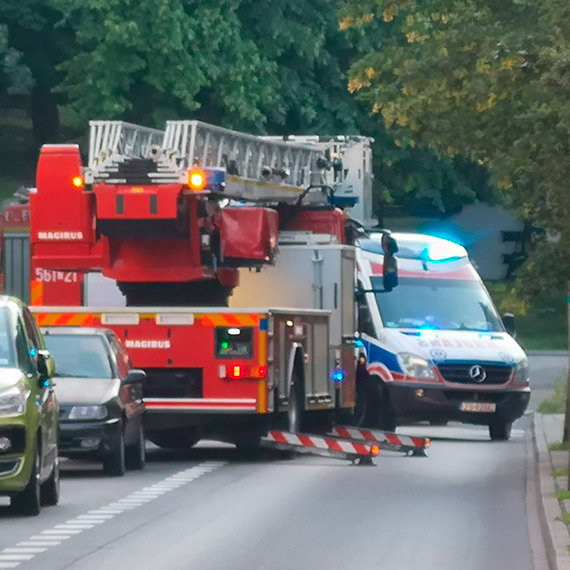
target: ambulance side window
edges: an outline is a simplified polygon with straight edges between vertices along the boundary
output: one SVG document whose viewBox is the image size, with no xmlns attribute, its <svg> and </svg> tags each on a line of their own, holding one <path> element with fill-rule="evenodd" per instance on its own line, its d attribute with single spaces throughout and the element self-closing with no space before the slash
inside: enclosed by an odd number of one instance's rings
<svg viewBox="0 0 570 570">
<path fill-rule="evenodd" d="M 376 333 L 371 315 L 366 298 L 365 294 L 360 294 L 358 297 L 358 331 L 374 338 L 376 337 Z M 362 284 L 359 281 L 358 286 L 359 291 L 363 290 Z"/>
</svg>

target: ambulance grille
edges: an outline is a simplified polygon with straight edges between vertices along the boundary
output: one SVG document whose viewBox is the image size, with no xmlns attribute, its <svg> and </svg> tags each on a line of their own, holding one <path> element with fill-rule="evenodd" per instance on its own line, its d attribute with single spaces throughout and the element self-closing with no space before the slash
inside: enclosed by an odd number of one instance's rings
<svg viewBox="0 0 570 570">
<path fill-rule="evenodd" d="M 438 365 L 439 370 L 444 379 L 449 382 L 488 385 L 498 385 L 507 383 L 510 379 L 513 370 L 512 366 L 505 364 L 493 364 L 493 365 L 474 363 L 443 363 Z M 477 366 L 484 372 L 484 381 L 478 381 L 470 376 L 470 371 Z"/>
<path fill-rule="evenodd" d="M 203 398 L 202 369 L 145 369 L 147 376 L 144 383 L 144 397 L 149 398 Z"/>
</svg>

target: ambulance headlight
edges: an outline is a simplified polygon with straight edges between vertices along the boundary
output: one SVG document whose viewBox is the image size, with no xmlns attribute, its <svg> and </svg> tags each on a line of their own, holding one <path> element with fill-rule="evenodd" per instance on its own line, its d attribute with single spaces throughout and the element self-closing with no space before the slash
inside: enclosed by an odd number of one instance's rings
<svg viewBox="0 0 570 570">
<path fill-rule="evenodd" d="M 530 380 L 529 373 L 529 368 L 528 359 L 525 357 L 517 363 L 515 371 L 515 376 L 514 380 L 516 384 L 528 384 Z"/>
<path fill-rule="evenodd" d="M 399 353 L 398 357 L 400 364 L 406 375 L 417 379 L 436 380 L 436 376 L 432 365 L 425 359 L 417 355 L 409 353 Z"/>
</svg>

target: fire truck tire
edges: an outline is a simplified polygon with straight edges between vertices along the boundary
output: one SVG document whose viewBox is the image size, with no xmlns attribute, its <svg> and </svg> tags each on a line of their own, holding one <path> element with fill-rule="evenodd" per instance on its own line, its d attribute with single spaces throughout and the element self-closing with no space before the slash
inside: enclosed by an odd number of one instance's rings
<svg viewBox="0 0 570 570">
<path fill-rule="evenodd" d="M 289 391 L 288 410 L 288 431 L 291 433 L 297 433 L 301 432 L 302 424 L 302 420 L 301 416 L 302 412 L 302 398 L 303 388 L 300 374 L 295 367 L 292 374 L 291 383 Z"/>
<path fill-rule="evenodd" d="M 173 430 L 163 430 L 155 432 L 150 432 L 146 435 L 152 443 L 161 448 L 175 450 L 188 449 L 194 446 L 200 439 L 197 431 L 193 429 L 184 430 L 171 429 Z"/>
<path fill-rule="evenodd" d="M 137 442 L 126 449 L 126 467 L 130 470 L 141 470 L 145 468 L 146 462 L 146 454 L 145 439 L 142 425 L 142 421 L 139 430 Z"/>
<path fill-rule="evenodd" d="M 119 477 L 124 475 L 126 470 L 125 457 L 125 448 L 124 433 L 121 425 L 120 424 L 119 435 L 113 449 L 103 458 L 103 467 L 104 473 L 110 476 L 114 476 Z"/>
</svg>

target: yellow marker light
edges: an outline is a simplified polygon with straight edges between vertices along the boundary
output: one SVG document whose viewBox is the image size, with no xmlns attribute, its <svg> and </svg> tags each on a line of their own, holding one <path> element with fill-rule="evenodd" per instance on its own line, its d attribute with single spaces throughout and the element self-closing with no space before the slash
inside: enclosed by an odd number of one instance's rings
<svg viewBox="0 0 570 570">
<path fill-rule="evenodd" d="M 189 185 L 192 190 L 204 190 L 206 183 L 206 179 L 205 175 L 202 171 L 194 170 L 189 173 Z"/>
<path fill-rule="evenodd" d="M 76 188 L 80 188 L 83 187 L 83 181 L 82 177 L 78 176 L 77 176 L 72 179 L 72 183 Z"/>
</svg>

